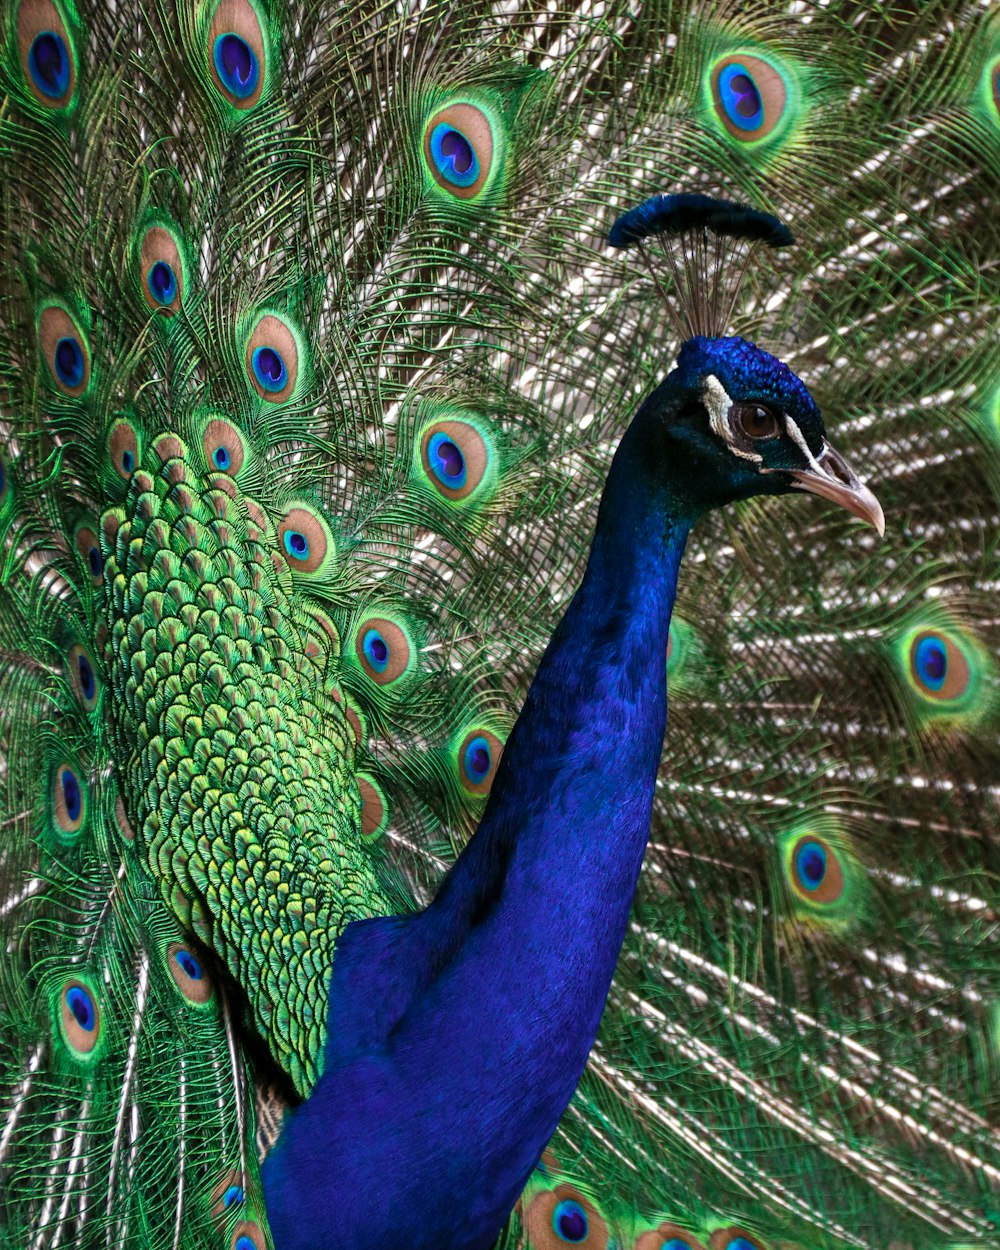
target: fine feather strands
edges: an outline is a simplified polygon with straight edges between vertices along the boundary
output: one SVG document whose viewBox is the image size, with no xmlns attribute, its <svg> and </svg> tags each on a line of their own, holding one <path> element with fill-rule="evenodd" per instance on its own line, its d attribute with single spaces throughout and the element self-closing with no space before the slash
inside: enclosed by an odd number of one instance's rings
<svg viewBox="0 0 1000 1250">
<path fill-rule="evenodd" d="M 609 231 L 608 242 L 615 248 L 637 245 L 682 341 L 693 336 L 723 337 L 731 322 L 755 246 L 759 243 L 771 248 L 788 246 L 795 241 L 791 231 L 774 216 L 735 202 L 690 193 L 654 196 L 619 216 Z M 659 270 L 661 264 L 673 281 L 669 292 L 660 285 Z M 650 255 L 647 240 L 655 238 L 659 245 L 659 266 Z"/>
</svg>

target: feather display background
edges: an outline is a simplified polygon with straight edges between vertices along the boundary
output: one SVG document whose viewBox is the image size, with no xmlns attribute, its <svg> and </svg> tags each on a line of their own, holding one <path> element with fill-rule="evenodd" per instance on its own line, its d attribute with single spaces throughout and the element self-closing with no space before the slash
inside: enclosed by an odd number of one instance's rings
<svg viewBox="0 0 1000 1250">
<path fill-rule="evenodd" d="M 324 672 L 361 728 L 356 759 L 347 711 L 321 707 L 329 786 L 352 829 L 365 819 L 376 843 L 366 907 L 426 897 L 475 825 L 483 800 L 462 769 L 469 735 L 492 735 L 493 763 L 546 640 L 579 579 L 611 450 L 640 399 L 671 365 L 677 345 L 654 282 L 639 261 L 602 244 L 616 212 L 656 191 L 686 189 L 743 198 L 788 220 L 800 242 L 752 282 L 735 327 L 784 358 L 814 391 L 836 443 L 880 495 L 889 525 L 885 542 L 815 500 L 768 499 L 704 521 L 690 542 L 671 641 L 669 725 L 650 849 L 602 1031 L 585 1079 L 507 1236 L 555 1245 L 554 1205 L 575 1200 L 588 1212 L 588 1244 L 635 1245 L 667 1220 L 693 1247 L 990 1245 L 1000 1226 L 998 871 L 997 483 L 1000 434 L 997 310 L 1000 35 L 986 4 L 640 4 L 221 5 L 225 21 L 257 23 L 263 83 L 249 106 L 227 100 L 211 76 L 212 5 L 22 3 L 5 11 L 0 381 L 0 910 L 6 954 L 0 981 L 0 1153 L 10 1245 L 264 1245 L 253 1140 L 272 1136 L 252 1091 L 307 1089 L 323 1030 L 299 1027 L 323 983 L 324 947 L 313 977 L 274 973 L 295 1019 L 269 1016 L 268 958 L 246 951 L 171 880 L 174 832 L 151 855 L 132 829 L 139 782 L 126 751 L 143 703 L 125 710 L 114 680 L 114 616 L 89 552 L 110 549 L 131 504 L 122 448 L 146 466 L 163 431 L 199 448 L 220 416 L 246 441 L 235 493 L 263 510 L 269 541 L 302 500 L 325 521 L 334 555 L 315 576 L 282 575 L 301 640 L 323 615 L 342 640 Z M 422 144 L 430 120 L 458 102 L 486 117 L 493 150 L 482 191 L 465 201 L 436 180 Z M 259 317 L 273 312 L 294 328 L 299 371 L 289 398 L 273 405 L 248 376 L 245 348 Z M 466 501 L 447 496 L 421 459 L 428 429 L 457 419 L 485 469 Z M 169 234 L 184 285 L 179 316 L 152 315 L 142 287 L 143 245 L 153 227 Z M 752 56 L 767 115 L 750 141 L 726 127 L 718 75 Z M 356 644 L 373 618 L 406 630 L 412 654 L 404 681 L 382 685 L 363 667 Z M 61 21 L 73 68 L 56 103 L 32 90 L 24 48 Z M 100 1044 L 83 1053 L 62 1008 L 77 983 L 100 1005 Z M 842 882 L 828 899 L 802 885 L 802 847 L 819 846 Z M 288 921 L 248 895 L 233 901 L 232 925 L 276 935 Z M 49 348 L 68 332 L 83 343 L 83 383 L 61 384 Z M 210 994 L 202 1003 L 169 961 L 182 944 L 203 958 Z M 92 660 L 97 694 L 82 688 L 78 647 Z M 66 793 L 66 767 L 84 791 L 80 817 Z"/>
</svg>

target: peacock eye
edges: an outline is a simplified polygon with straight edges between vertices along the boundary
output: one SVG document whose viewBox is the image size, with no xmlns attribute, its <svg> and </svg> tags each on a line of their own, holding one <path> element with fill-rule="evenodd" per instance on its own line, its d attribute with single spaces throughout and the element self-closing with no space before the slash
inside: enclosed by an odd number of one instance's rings
<svg viewBox="0 0 1000 1250">
<path fill-rule="evenodd" d="M 572 1243 L 580 1243 L 586 1239 L 589 1231 L 589 1223 L 586 1212 L 581 1204 L 570 1199 L 560 1202 L 553 1212 L 552 1225 L 560 1240 Z"/>
<path fill-rule="evenodd" d="M 781 425 L 778 416 L 773 410 L 758 404 L 735 404 L 730 411 L 730 420 L 735 428 L 749 438 L 757 440 L 775 438 L 781 431 Z"/>
<path fill-rule="evenodd" d="M 258 59 L 248 42 L 235 33 L 227 32 L 216 37 L 213 50 L 214 67 L 224 88 L 238 99 L 242 100 L 252 95 L 256 89 L 260 73 Z"/>
<path fill-rule="evenodd" d="M 69 86 L 70 74 L 70 61 L 65 41 L 57 34 L 51 31 L 44 31 L 35 37 L 28 52 L 28 62 L 35 85 L 47 96 L 57 100 L 66 95 Z"/>
<path fill-rule="evenodd" d="M 147 278 L 147 283 L 150 293 L 159 305 L 168 305 L 172 303 L 177 293 L 177 283 L 174 271 L 166 261 L 158 260 L 150 268 Z"/>
</svg>

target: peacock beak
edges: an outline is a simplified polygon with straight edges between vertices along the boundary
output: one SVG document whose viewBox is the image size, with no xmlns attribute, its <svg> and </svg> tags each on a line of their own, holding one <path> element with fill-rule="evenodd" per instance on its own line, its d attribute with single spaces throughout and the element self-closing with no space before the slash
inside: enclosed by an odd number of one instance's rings
<svg viewBox="0 0 1000 1250">
<path fill-rule="evenodd" d="M 810 469 L 793 471 L 790 475 L 795 487 L 824 497 L 847 508 L 851 513 L 870 523 L 876 530 L 880 537 L 884 536 L 885 522 L 882 508 L 874 494 L 858 477 L 841 455 L 824 442 L 821 452 Z"/>
</svg>

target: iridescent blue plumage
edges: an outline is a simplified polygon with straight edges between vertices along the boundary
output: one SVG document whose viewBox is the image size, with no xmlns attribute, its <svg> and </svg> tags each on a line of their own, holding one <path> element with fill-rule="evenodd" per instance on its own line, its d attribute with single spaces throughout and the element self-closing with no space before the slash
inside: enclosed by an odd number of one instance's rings
<svg viewBox="0 0 1000 1250">
<path fill-rule="evenodd" d="M 262 1172 L 270 1222 L 278 1250 L 361 1250 L 403 1239 L 411 1250 L 487 1250 L 524 1186 L 577 1084 L 595 1036 L 623 938 L 646 843 L 666 715 L 666 650 L 678 570 L 690 527 L 706 509 L 744 496 L 794 489 L 789 473 L 810 473 L 809 448 L 823 445 L 823 422 L 805 387 L 782 363 L 741 338 L 688 341 L 675 368 L 645 402 L 621 441 L 606 485 L 585 578 L 547 649 L 500 763 L 481 825 L 425 911 L 415 917 L 374 919 L 350 925 L 338 944 L 331 987 L 325 1072 L 309 1099 L 291 1115 Z M 737 416 L 764 403 L 799 430 L 805 450 L 785 426 L 761 442 L 755 459 L 742 454 L 736 435 L 711 412 L 722 384 Z M 380 635 L 372 628 L 363 639 L 364 654 L 376 666 Z M 568 1233 L 581 1231 L 581 1212 L 562 1211 Z M 328 1227 L 328 1212 L 337 1211 L 336 1236 Z"/>
<path fill-rule="evenodd" d="M 786 364 L 745 339 L 737 337 L 711 339 L 701 336 L 689 340 L 683 345 L 677 360 L 677 370 L 682 383 L 691 387 L 697 378 L 711 375 L 716 377 L 730 395 L 774 406 L 793 417 L 814 454 L 818 452 L 823 440 L 823 424 L 820 411 L 805 385 Z"/>
<path fill-rule="evenodd" d="M 492 763 L 490 745 L 485 737 L 478 735 L 469 742 L 463 755 L 463 766 L 468 779 L 474 784 L 480 783 L 488 776 Z"/>
<path fill-rule="evenodd" d="M 252 362 L 253 371 L 257 380 L 264 389 L 269 392 L 280 392 L 287 383 L 287 372 L 285 364 L 279 352 L 272 347 L 257 347 L 253 353 Z"/>
<path fill-rule="evenodd" d="M 177 292 L 177 280 L 172 268 L 165 261 L 158 261 L 151 267 L 148 278 L 148 284 L 150 292 L 159 304 L 168 305 L 174 300 Z"/>
<path fill-rule="evenodd" d="M 96 692 L 96 681 L 92 665 L 86 655 L 82 653 L 77 658 L 78 673 L 82 690 L 85 700 L 92 700 Z"/>
<path fill-rule="evenodd" d="M 94 1028 L 95 1020 L 95 1011 L 92 998 L 86 990 L 78 986 L 73 986 L 67 991 L 65 996 L 67 1006 L 81 1028 L 90 1031 Z"/>
<path fill-rule="evenodd" d="M 430 148 L 433 161 L 439 173 L 448 181 L 459 187 L 465 187 L 474 183 L 479 174 L 479 164 L 472 146 L 466 137 L 458 130 L 443 123 L 435 126 L 430 135 Z"/>
<path fill-rule="evenodd" d="M 559 1203 L 553 1215 L 553 1227 L 562 1240 L 572 1243 L 579 1243 L 585 1240 L 589 1231 L 586 1213 L 581 1204 L 571 1199 L 566 1199 Z"/>
<path fill-rule="evenodd" d="M 753 131 L 760 127 L 763 116 L 763 105 L 760 93 L 746 69 L 743 65 L 736 63 L 725 66 L 719 77 L 719 87 L 721 103 L 731 121 L 742 130 Z"/>
<path fill-rule="evenodd" d="M 934 691 L 938 690 L 943 686 L 947 670 L 947 652 L 944 643 L 937 637 L 930 635 L 921 639 L 915 650 L 914 664 L 919 677 L 925 686 Z"/>
<path fill-rule="evenodd" d="M 82 798 L 79 783 L 74 773 L 68 769 L 64 769 L 60 776 L 63 800 L 68 817 L 72 821 L 77 820 L 81 814 L 82 806 Z"/>
<path fill-rule="evenodd" d="M 467 478 L 465 460 L 458 446 L 441 431 L 431 436 L 428 446 L 428 457 L 432 473 L 444 485 L 452 489 L 460 489 L 465 485 Z"/>
</svg>

